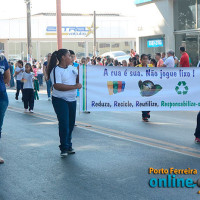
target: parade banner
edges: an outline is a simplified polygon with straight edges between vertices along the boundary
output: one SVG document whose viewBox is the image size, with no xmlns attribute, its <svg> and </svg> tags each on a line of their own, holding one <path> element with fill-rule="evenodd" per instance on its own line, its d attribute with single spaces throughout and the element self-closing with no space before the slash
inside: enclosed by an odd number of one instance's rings
<svg viewBox="0 0 200 200">
<path fill-rule="evenodd" d="M 162 68 L 128 67 L 97 66 L 84 66 L 80 66 L 80 83 L 82 83 L 83 87 L 80 93 L 80 110 L 83 111 L 196 111 L 200 110 L 200 68 Z"/>
</svg>

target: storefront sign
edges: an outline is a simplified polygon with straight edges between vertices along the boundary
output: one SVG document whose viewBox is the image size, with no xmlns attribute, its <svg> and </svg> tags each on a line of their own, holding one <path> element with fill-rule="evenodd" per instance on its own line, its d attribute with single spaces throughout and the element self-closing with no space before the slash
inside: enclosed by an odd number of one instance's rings
<svg viewBox="0 0 200 200">
<path fill-rule="evenodd" d="M 153 111 L 196 111 L 200 110 L 200 95 L 199 91 L 200 79 L 200 68 L 154 68 L 120 67 L 86 66 L 80 66 L 80 81 L 83 85 L 80 94 L 80 110 L 83 111 Z"/>
<path fill-rule="evenodd" d="M 148 40 L 147 42 L 147 46 L 148 48 L 159 47 L 163 47 L 163 39 L 157 39 L 153 40 Z"/>
<path fill-rule="evenodd" d="M 83 36 L 88 37 L 89 35 L 94 33 L 94 26 L 92 23 L 91 27 L 85 27 L 69 26 L 62 26 L 62 34 L 68 36 L 66 35 L 73 36 Z M 46 31 L 46 35 L 57 35 L 57 27 L 55 26 L 47 26 Z M 99 28 L 97 27 L 96 27 L 97 29 Z"/>
</svg>

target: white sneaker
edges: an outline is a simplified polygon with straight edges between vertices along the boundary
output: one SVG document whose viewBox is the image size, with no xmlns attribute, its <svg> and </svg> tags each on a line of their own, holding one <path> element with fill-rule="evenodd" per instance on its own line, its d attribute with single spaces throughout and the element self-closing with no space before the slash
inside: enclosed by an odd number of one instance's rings
<svg viewBox="0 0 200 200">
<path fill-rule="evenodd" d="M 24 112 L 27 113 L 28 113 L 28 109 L 25 109 Z"/>
<path fill-rule="evenodd" d="M 34 113 L 33 110 L 28 111 L 31 113 Z"/>
<path fill-rule="evenodd" d="M 49 96 L 48 101 L 51 101 L 51 97 L 50 98 Z"/>
</svg>

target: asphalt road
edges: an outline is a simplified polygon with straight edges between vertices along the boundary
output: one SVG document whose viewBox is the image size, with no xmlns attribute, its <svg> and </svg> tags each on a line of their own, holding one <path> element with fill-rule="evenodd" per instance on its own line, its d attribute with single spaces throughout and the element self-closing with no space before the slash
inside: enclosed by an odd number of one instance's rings
<svg viewBox="0 0 200 200">
<path fill-rule="evenodd" d="M 164 168 L 187 169 L 185 168 L 197 169 L 198 175 L 176 175 L 177 178 L 191 178 L 196 181 L 199 177 L 200 165 L 200 145 L 195 144 L 193 135 L 196 124 L 196 118 L 197 112 L 151 112 L 151 121 L 148 123 L 141 122 L 141 112 L 92 112 L 89 114 L 80 114 L 77 111 L 77 126 L 74 131 L 73 136 L 73 145 L 77 154 L 69 156 L 64 159 L 60 158 L 60 153 L 58 148 L 59 142 L 57 121 L 51 103 L 47 99 L 46 94 L 40 94 L 40 100 L 35 103 L 35 114 L 24 114 L 22 101 L 14 101 L 14 91 L 10 90 L 8 91 L 10 102 L 9 108 L 6 114 L 2 138 L 0 146 L 0 155 L 5 159 L 5 164 L 0 166 L 0 200 L 110 200 L 137 200 L 184 199 L 188 200 L 200 198 L 198 192 L 200 188 L 196 187 L 192 188 L 151 188 L 148 181 L 152 178 L 166 178 L 166 175 L 148 175 L 148 168 L 152 167 L 156 169 Z"/>
</svg>

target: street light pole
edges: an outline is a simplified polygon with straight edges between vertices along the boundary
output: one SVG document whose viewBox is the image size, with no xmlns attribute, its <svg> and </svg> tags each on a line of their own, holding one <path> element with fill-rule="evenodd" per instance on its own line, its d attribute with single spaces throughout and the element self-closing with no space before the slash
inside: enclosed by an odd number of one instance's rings
<svg viewBox="0 0 200 200">
<path fill-rule="evenodd" d="M 32 0 L 25 0 L 25 2 L 27 6 L 27 53 L 28 51 L 27 58 L 27 62 L 31 63 L 32 61 L 32 51 L 31 36 L 31 3 L 30 1 Z"/>
<path fill-rule="evenodd" d="M 62 25 L 61 18 L 61 0 L 56 0 L 56 10 L 57 26 L 57 46 L 58 50 L 62 48 L 62 27 L 61 23 Z"/>
<path fill-rule="evenodd" d="M 93 45 L 93 56 L 96 57 L 96 13 L 94 10 L 94 23 L 93 21 L 94 29 L 94 37 L 93 40 L 94 38 Z"/>
</svg>

